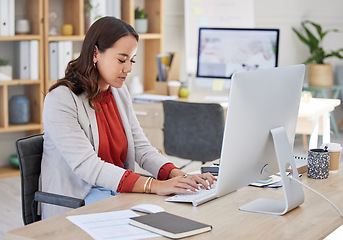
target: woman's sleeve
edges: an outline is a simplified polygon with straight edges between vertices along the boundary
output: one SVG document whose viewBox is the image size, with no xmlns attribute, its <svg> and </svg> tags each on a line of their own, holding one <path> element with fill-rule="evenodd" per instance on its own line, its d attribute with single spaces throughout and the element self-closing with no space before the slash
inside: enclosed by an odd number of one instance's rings
<svg viewBox="0 0 343 240">
<path fill-rule="evenodd" d="M 119 185 L 117 189 L 117 192 L 123 193 L 126 192 L 132 192 L 132 189 L 134 185 L 140 176 L 139 174 L 134 173 L 130 170 L 126 170 L 120 181 Z M 158 176 L 158 180 L 164 180 L 168 179 L 169 174 L 171 170 L 176 168 L 178 169 L 175 165 L 171 163 L 166 163 L 168 164 L 163 165 L 160 170 Z"/>
<path fill-rule="evenodd" d="M 172 170 L 176 168 L 177 169 L 178 169 L 174 164 L 170 163 L 167 163 L 163 165 L 160 170 L 158 176 L 158 180 L 167 180 L 169 175 L 171 171 Z"/>
<path fill-rule="evenodd" d="M 126 171 L 122 177 L 118 186 L 117 191 L 118 192 L 122 193 L 127 192 L 132 192 L 132 189 L 134 185 L 140 176 L 139 174 L 134 173 L 130 170 L 126 170 Z"/>
</svg>

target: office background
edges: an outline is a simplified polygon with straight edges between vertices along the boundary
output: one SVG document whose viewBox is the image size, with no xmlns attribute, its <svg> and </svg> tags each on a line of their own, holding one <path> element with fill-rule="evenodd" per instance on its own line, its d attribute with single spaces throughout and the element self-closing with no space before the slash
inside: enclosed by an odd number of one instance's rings
<svg viewBox="0 0 343 240">
<path fill-rule="evenodd" d="M 317 0 L 256 0 L 251 2 L 254 4 L 254 21 L 255 27 L 264 28 L 279 28 L 281 32 L 279 50 L 279 66 L 283 66 L 300 63 L 305 60 L 308 55 L 308 49 L 298 39 L 292 31 L 290 27 L 299 27 L 302 20 L 308 19 L 320 23 L 325 29 L 330 28 L 339 28 L 342 32 L 331 34 L 327 37 L 324 47 L 328 49 L 337 49 L 343 47 L 343 2 L 339 0 L 329 0 L 325 1 Z M 181 56 L 180 73 L 180 80 L 187 80 L 187 74 L 185 64 L 185 50 L 184 9 L 184 1 L 194 1 L 192 0 L 165 0 L 165 51 L 175 51 L 180 52 Z M 25 135 L 23 131 L 13 133 L 4 133 L 0 134 L 0 166 L 7 165 L 9 155 L 15 153 L 14 145 L 14 141 L 18 138 Z M 143 65 L 138 63 L 144 61 L 139 59 L 131 76 L 138 75 L 142 72 Z M 335 113 L 336 121 L 340 121 L 343 116 L 341 108 L 336 108 Z M 334 65 L 343 65 L 343 60 L 332 59 L 330 60 Z M 211 0 L 201 0 L 205 2 Z"/>
</svg>

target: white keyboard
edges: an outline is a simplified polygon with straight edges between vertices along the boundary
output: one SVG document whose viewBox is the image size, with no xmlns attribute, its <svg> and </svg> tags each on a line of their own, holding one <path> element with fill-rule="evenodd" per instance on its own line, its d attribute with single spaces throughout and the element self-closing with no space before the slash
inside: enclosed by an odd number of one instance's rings
<svg viewBox="0 0 343 240">
<path fill-rule="evenodd" d="M 173 196 L 166 199 L 165 200 L 165 201 L 170 202 L 188 202 L 193 204 L 193 206 L 196 206 L 213 199 L 216 198 L 216 191 L 215 187 L 214 187 L 209 190 L 204 189 L 206 188 L 202 188 L 197 192 L 190 192 L 186 194 L 178 194 Z"/>
</svg>

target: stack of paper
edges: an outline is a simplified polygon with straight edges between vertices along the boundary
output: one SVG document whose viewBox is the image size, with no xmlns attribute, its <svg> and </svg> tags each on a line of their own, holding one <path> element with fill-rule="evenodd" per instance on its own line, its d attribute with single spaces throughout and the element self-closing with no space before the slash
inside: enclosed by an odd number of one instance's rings
<svg viewBox="0 0 343 240">
<path fill-rule="evenodd" d="M 157 95 L 159 94 L 143 94 L 136 96 L 132 97 L 132 101 L 135 102 L 159 102 L 167 100 L 173 100 L 177 99 L 177 96 Z"/>
<path fill-rule="evenodd" d="M 152 238 L 160 236 L 160 235 L 129 225 L 129 221 L 131 217 L 135 217 L 139 215 L 131 210 L 123 210 L 121 211 L 108 212 L 100 213 L 88 214 L 72 216 L 69 216 L 66 218 L 75 224 L 86 232 L 95 239 L 103 239 L 112 240 L 116 239 L 120 240 L 125 239 L 135 239 Z"/>
</svg>

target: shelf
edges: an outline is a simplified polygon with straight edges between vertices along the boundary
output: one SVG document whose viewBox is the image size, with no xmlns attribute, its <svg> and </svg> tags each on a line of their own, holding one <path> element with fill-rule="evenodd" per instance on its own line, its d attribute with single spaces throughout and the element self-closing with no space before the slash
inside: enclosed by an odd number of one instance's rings
<svg viewBox="0 0 343 240">
<path fill-rule="evenodd" d="M 82 41 L 84 40 L 84 36 L 77 35 L 74 35 L 70 36 L 50 36 L 48 37 L 48 41 Z"/>
<path fill-rule="evenodd" d="M 41 36 L 39 35 L 34 35 L 26 34 L 28 35 L 23 35 L 7 36 L 2 36 L 0 37 L 0 41 L 16 41 L 33 40 L 40 40 L 41 38 Z"/>
<path fill-rule="evenodd" d="M 0 178 L 12 177 L 16 176 L 20 176 L 20 170 L 15 168 L 11 166 L 2 166 L 4 167 L 0 167 Z"/>
<path fill-rule="evenodd" d="M 15 16 L 17 19 L 22 18 L 27 18 L 30 22 L 30 34 L 16 34 L 13 36 L 1 36 L 0 39 L 2 58 L 8 59 L 12 66 L 13 76 L 20 75 L 17 73 L 19 67 L 18 63 L 20 58 L 25 58 L 16 51 L 17 43 L 21 41 L 38 41 L 38 54 L 34 53 L 38 59 L 38 80 L 26 79 L 20 79 L 16 78 L 9 81 L 0 81 L 0 133 L 25 132 L 29 135 L 33 133 L 41 132 L 43 128 L 42 123 L 42 116 L 44 84 L 44 43 L 43 26 L 44 22 L 43 13 L 43 6 L 47 0 L 31 0 L 19 1 L 15 0 Z M 9 124 L 9 103 L 12 96 L 16 95 L 24 95 L 30 100 L 30 111 L 31 121 L 29 124 L 17 125 L 13 125 Z M 27 61 L 23 61 L 26 67 L 30 67 Z"/>
<path fill-rule="evenodd" d="M 162 38 L 162 34 L 158 33 L 147 33 L 143 34 L 139 34 L 139 38 L 142 39 L 146 40 L 153 39 L 160 39 Z"/>
<path fill-rule="evenodd" d="M 25 85 L 33 85 L 42 83 L 39 81 L 41 80 L 28 80 L 18 79 L 14 79 L 10 81 L 0 81 L 0 86 L 8 86 Z"/>
<path fill-rule="evenodd" d="M 0 133 L 12 132 L 29 131 L 40 131 L 42 126 L 41 125 L 40 123 L 27 123 L 29 124 L 15 125 L 10 125 L 7 127 L 6 128 L 0 127 Z"/>
</svg>

